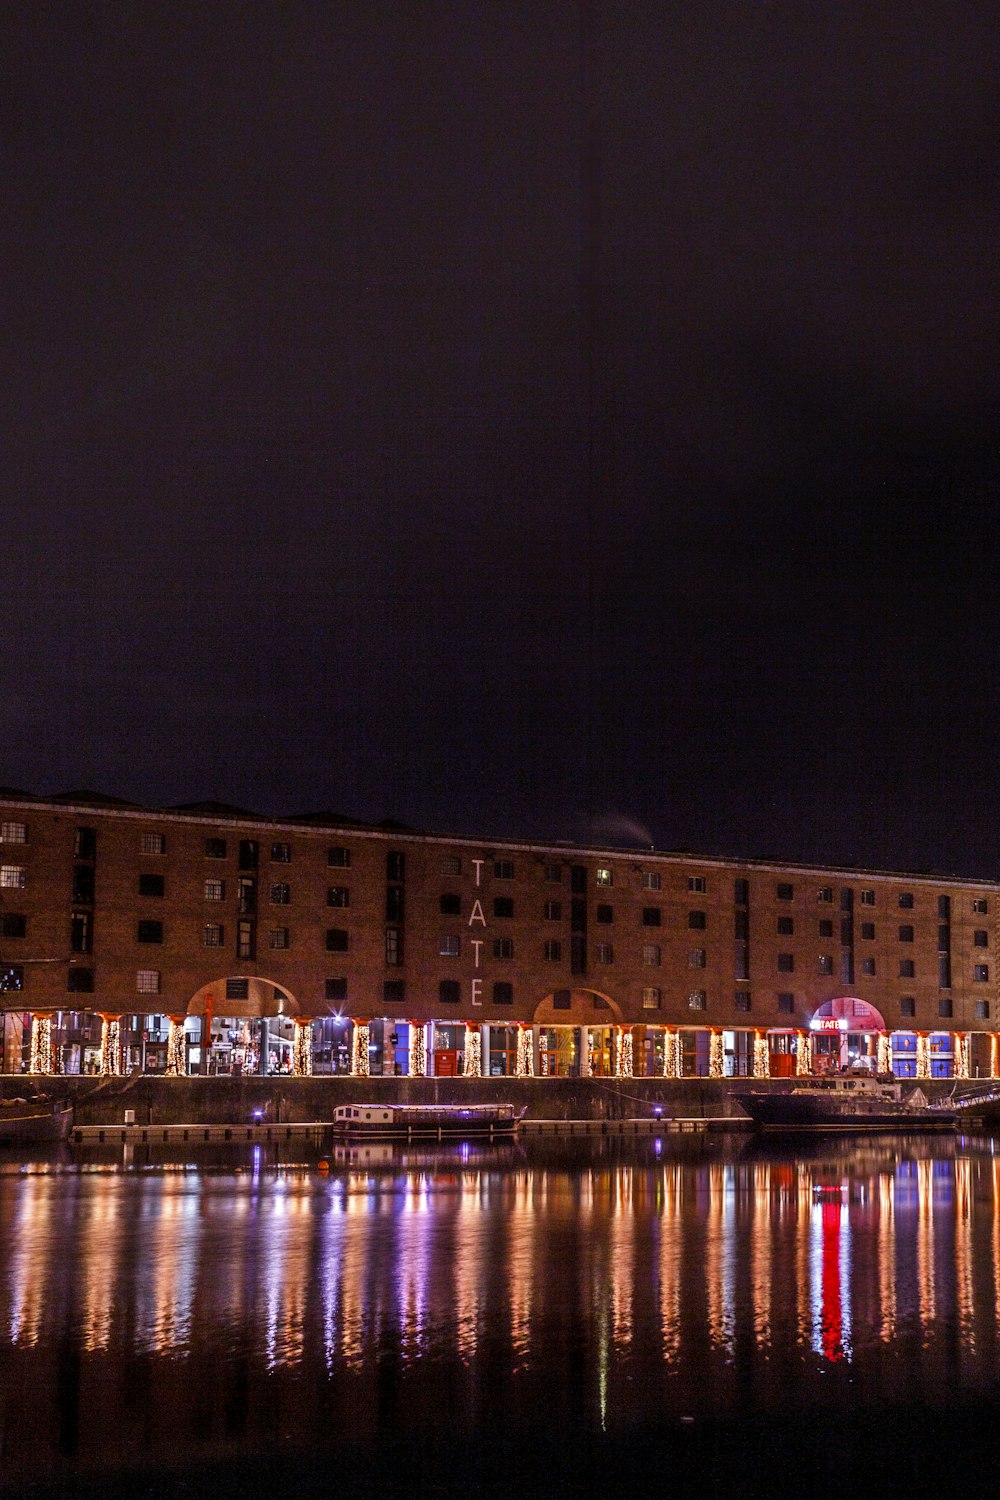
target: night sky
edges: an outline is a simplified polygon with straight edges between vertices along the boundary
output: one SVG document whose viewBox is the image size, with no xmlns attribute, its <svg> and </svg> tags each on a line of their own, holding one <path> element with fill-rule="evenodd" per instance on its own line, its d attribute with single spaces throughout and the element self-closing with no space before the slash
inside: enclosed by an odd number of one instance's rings
<svg viewBox="0 0 1000 1500">
<path fill-rule="evenodd" d="M 26 0 L 1 5 L 3 190 L 2 783 L 45 794 L 84 786 L 160 807 L 210 797 L 273 814 L 326 810 L 446 832 L 647 843 L 663 848 L 998 876 L 998 673 L 998 121 L 996 8 L 983 0 L 757 4 L 747 0 L 347 0 L 177 4 Z"/>
</svg>

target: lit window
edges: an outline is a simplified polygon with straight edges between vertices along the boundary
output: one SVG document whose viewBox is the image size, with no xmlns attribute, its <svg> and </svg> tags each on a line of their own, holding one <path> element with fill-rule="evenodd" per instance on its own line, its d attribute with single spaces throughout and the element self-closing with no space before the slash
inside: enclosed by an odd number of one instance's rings
<svg viewBox="0 0 1000 1500">
<path fill-rule="evenodd" d="M 162 855 L 165 850 L 165 840 L 164 835 L 157 833 L 143 833 L 140 837 L 140 852 L 144 855 Z"/>
<path fill-rule="evenodd" d="M 136 981 L 136 992 L 146 994 L 160 994 L 161 978 L 160 971 L 146 969 L 142 969 L 137 972 Z"/>
<path fill-rule="evenodd" d="M 613 884 L 613 873 L 610 868 L 600 867 L 595 871 L 595 882 L 598 886 L 609 887 Z"/>
<path fill-rule="evenodd" d="M 27 842 L 27 825 L 22 822 L 5 822 L 0 822 L 0 842 L 23 844 Z"/>
<path fill-rule="evenodd" d="M 703 1011 L 707 1008 L 707 996 L 705 991 L 701 990 L 696 990 L 689 993 L 688 998 L 688 1009 Z"/>
<path fill-rule="evenodd" d="M 642 1010 L 659 1010 L 661 1007 L 661 991 L 659 987 L 655 986 L 647 986 L 642 988 Z"/>
<path fill-rule="evenodd" d="M 448 957 L 460 957 L 461 944 L 459 935 L 444 935 L 440 941 L 439 952 L 441 956 Z"/>
<path fill-rule="evenodd" d="M 644 966 L 660 966 L 661 960 L 661 949 L 659 945 L 653 944 L 644 944 L 642 947 L 642 961 Z"/>
<path fill-rule="evenodd" d="M 289 929 L 286 927 L 280 927 L 269 930 L 269 949 L 287 949 L 289 946 Z"/>
<path fill-rule="evenodd" d="M 11 889 L 24 889 L 26 881 L 26 870 L 24 866 L 10 865 L 0 865 L 0 888 Z"/>
<path fill-rule="evenodd" d="M 204 899 L 207 901 L 222 901 L 225 896 L 225 885 L 224 881 L 217 879 L 209 879 L 204 882 Z"/>
<path fill-rule="evenodd" d="M 646 890 L 660 891 L 661 887 L 661 873 L 654 871 L 644 871 L 642 875 L 642 888 Z"/>
<path fill-rule="evenodd" d="M 24 987 L 24 970 L 22 965 L 3 965 L 0 969 L 0 992 L 21 991 Z"/>
</svg>

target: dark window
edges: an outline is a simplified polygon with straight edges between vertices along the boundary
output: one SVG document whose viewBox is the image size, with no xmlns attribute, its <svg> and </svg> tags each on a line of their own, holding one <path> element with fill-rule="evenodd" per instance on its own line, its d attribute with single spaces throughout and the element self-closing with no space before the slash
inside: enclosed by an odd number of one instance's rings
<svg viewBox="0 0 1000 1500">
<path fill-rule="evenodd" d="M 290 888 L 289 884 L 282 882 L 271 884 L 270 891 L 270 904 L 285 905 L 290 904 Z M 335 903 L 338 904 L 347 904 L 345 903 Z"/>
<path fill-rule="evenodd" d="M 289 842 L 274 842 L 271 847 L 271 861 L 285 863 L 290 862 L 291 858 L 291 847 Z"/>
<path fill-rule="evenodd" d="M 226 982 L 226 1000 L 233 1000 L 249 999 L 249 980 L 245 978 L 228 978 Z"/>
<path fill-rule="evenodd" d="M 833 959 L 832 955 L 820 955 L 818 959 L 818 974 L 821 976 L 832 976 L 833 972 Z"/>
<path fill-rule="evenodd" d="M 817 901 L 824 903 L 832 903 L 833 899 L 833 889 L 829 887 L 822 887 L 817 890 Z"/>
<path fill-rule="evenodd" d="M 749 1012 L 751 1009 L 751 995 L 747 992 L 737 992 L 734 996 L 734 1009 L 738 1012 Z"/>
<path fill-rule="evenodd" d="M 67 990 L 76 993 L 92 993 L 94 989 L 94 977 L 92 968 L 70 967 L 67 976 Z"/>
<path fill-rule="evenodd" d="M 939 920 L 944 921 L 950 921 L 950 897 L 946 895 L 941 895 L 938 899 L 938 912 Z"/>
<path fill-rule="evenodd" d="M 140 874 L 138 886 L 140 897 L 155 897 L 160 898 L 164 897 L 165 883 L 163 875 L 157 874 Z"/>
<path fill-rule="evenodd" d="M 562 879 L 562 866 L 556 863 L 550 863 L 545 866 L 544 878 L 546 882 L 553 883 L 561 883 Z"/>
<path fill-rule="evenodd" d="M 237 924 L 237 933 L 236 952 L 239 959 L 252 960 L 255 956 L 255 923 L 250 919 L 240 919 Z"/>
<path fill-rule="evenodd" d="M 854 903 L 854 897 L 852 888 L 841 888 L 840 893 L 840 908 L 842 912 L 849 912 L 853 911 Z"/>
<path fill-rule="evenodd" d="M 493 957 L 500 960 L 509 960 L 513 958 L 513 941 L 509 938 L 500 938 L 493 941 Z"/>
<path fill-rule="evenodd" d="M 790 1014 L 794 1013 L 795 1005 L 795 998 L 793 993 L 785 992 L 777 994 L 777 1008 L 780 1013 Z"/>
<path fill-rule="evenodd" d="M 571 938 L 571 950 L 570 965 L 572 973 L 584 973 L 586 969 L 586 936 L 573 934 Z"/>
<path fill-rule="evenodd" d="M 349 943 L 349 934 L 346 929 L 338 928 L 329 928 L 326 933 L 326 951 L 341 952 L 348 951 Z"/>
<path fill-rule="evenodd" d="M 972 905 L 972 909 L 975 914 L 987 914 L 988 910 L 988 902 L 987 898 L 974 898 Z"/>
<path fill-rule="evenodd" d="M 443 893 L 440 897 L 440 910 L 441 914 L 450 915 L 460 915 L 461 911 L 461 896 L 457 893 Z"/>
<path fill-rule="evenodd" d="M 350 903 L 350 892 L 349 888 L 341 886 L 328 887 L 327 894 L 327 904 L 332 907 L 345 908 L 349 907 Z"/>
<path fill-rule="evenodd" d="M 777 967 L 779 972 L 794 972 L 794 955 L 786 952 L 777 954 Z"/>
<path fill-rule="evenodd" d="M 902 959 L 899 963 L 899 978 L 911 978 L 915 977 L 915 964 L 913 960 L 909 959 Z"/>
<path fill-rule="evenodd" d="M 832 938 L 833 934 L 833 922 L 827 918 L 819 921 L 819 936 L 822 937 Z"/>
<path fill-rule="evenodd" d="M 73 873 L 72 894 L 72 901 L 93 904 L 94 900 L 94 871 L 92 867 L 87 865 L 75 865 Z"/>
<path fill-rule="evenodd" d="M 383 981 L 383 1002 L 396 1004 L 404 1002 L 405 997 L 405 981 L 400 979 L 388 979 Z"/>
<path fill-rule="evenodd" d="M 863 940 L 875 940 L 875 924 L 870 922 L 862 922 L 860 925 L 860 935 Z"/>
<path fill-rule="evenodd" d="M 0 918 L 0 934 L 6 938 L 23 938 L 26 934 L 26 918 L 23 914 L 5 913 Z"/>
<path fill-rule="evenodd" d="M 974 965 L 973 972 L 973 978 L 975 982 L 988 982 L 989 978 L 989 965 L 980 963 Z"/>
<path fill-rule="evenodd" d="M 792 935 L 794 931 L 794 920 L 790 917 L 785 916 L 777 918 L 777 933 L 780 935 Z"/>
<path fill-rule="evenodd" d="M 914 905 L 914 901 L 913 894 L 908 892 L 903 892 L 899 894 L 898 902 L 900 909 L 912 909 Z"/>
<path fill-rule="evenodd" d="M 561 902 L 557 901 L 547 901 L 544 905 L 544 916 L 546 920 L 552 920 L 556 921 L 561 920 Z"/>
<path fill-rule="evenodd" d="M 783 882 L 777 884 L 776 891 L 777 900 L 792 900 L 794 895 L 794 888 L 792 884 Z"/>
<path fill-rule="evenodd" d="M 706 928 L 706 913 L 703 911 L 690 911 L 688 915 L 688 925 L 690 929 L 703 930 Z"/>
<path fill-rule="evenodd" d="M 575 894 L 582 894 L 586 892 L 587 888 L 587 869 L 583 866 L 576 865 L 571 867 L 571 891 Z"/>
<path fill-rule="evenodd" d="M 874 977 L 876 973 L 876 960 L 872 957 L 866 957 L 861 960 L 861 974 L 865 977 Z"/>
<path fill-rule="evenodd" d="M 946 953 L 938 955 L 938 980 L 939 988 L 946 989 L 950 988 L 951 984 L 951 975 L 950 958 Z"/>
<path fill-rule="evenodd" d="M 947 925 L 941 925 L 938 929 L 938 952 L 947 952 L 950 947 L 950 927 Z"/>
<path fill-rule="evenodd" d="M 403 881 L 405 877 L 405 854 L 400 851 L 388 851 L 386 858 L 386 877 L 388 881 Z"/>
<path fill-rule="evenodd" d="M 739 878 L 734 881 L 734 901 L 737 906 L 747 906 L 749 899 L 749 883 L 747 879 L 743 878 Z"/>
<path fill-rule="evenodd" d="M 256 911 L 256 883 L 253 878 L 244 876 L 238 879 L 238 913 L 245 915 L 253 915 Z"/>
<path fill-rule="evenodd" d="M 938 1015 L 942 1018 L 950 1018 L 953 1014 L 953 1001 L 948 997 L 939 999 L 938 1006 Z"/>
<path fill-rule="evenodd" d="M 349 868 L 351 864 L 351 852 L 348 848 L 340 846 L 337 846 L 328 848 L 327 855 L 327 860 L 328 866 L 342 868 Z"/>
<path fill-rule="evenodd" d="M 385 911 L 386 921 L 392 923 L 402 923 L 404 919 L 404 889 L 402 885 L 395 884 L 387 886 Z"/>
<path fill-rule="evenodd" d="M 587 904 L 584 899 L 574 898 L 571 902 L 571 932 L 585 933 L 587 928 Z"/>
<path fill-rule="evenodd" d="M 238 864 L 240 869 L 256 869 L 258 865 L 259 849 L 257 840 L 241 840 L 239 844 L 239 853 Z"/>
<path fill-rule="evenodd" d="M 343 1001 L 347 999 L 347 977 L 326 978 L 324 988 L 326 1001 Z"/>
<path fill-rule="evenodd" d="M 874 906 L 875 902 L 875 894 L 874 890 L 862 890 L 860 893 L 860 903 L 863 905 Z"/>
<path fill-rule="evenodd" d="M 493 903 L 493 913 L 495 918 L 508 919 L 514 917 L 514 903 L 512 898 L 508 897 L 496 897 Z"/>
<path fill-rule="evenodd" d="M 904 942 L 914 942 L 914 929 L 912 925 L 905 924 L 899 926 L 899 941 Z"/>
<path fill-rule="evenodd" d="M 96 832 L 93 828 L 80 827 L 75 830 L 74 845 L 74 856 L 79 859 L 93 860 L 96 855 Z"/>
<path fill-rule="evenodd" d="M 24 970 L 22 965 L 5 965 L 0 968 L 0 992 L 7 992 L 24 990 Z"/>
<path fill-rule="evenodd" d="M 451 979 L 447 979 L 439 981 L 439 1002 L 447 1004 L 459 1004 L 461 996 L 461 989 L 459 981 Z"/>
<path fill-rule="evenodd" d="M 499 879 L 512 880 L 514 877 L 514 866 L 512 861 L 508 859 L 498 859 L 494 861 L 493 868 L 494 878 Z"/>
<path fill-rule="evenodd" d="M 385 933 L 385 962 L 387 966 L 400 966 L 403 961 L 403 933 L 400 927 L 387 927 Z"/>
<path fill-rule="evenodd" d="M 840 978 L 842 983 L 853 983 L 854 977 L 853 950 L 849 948 L 841 948 Z"/>
<path fill-rule="evenodd" d="M 700 876 L 692 876 L 688 878 L 687 886 L 690 893 L 698 893 L 703 894 L 707 892 L 707 882 L 706 877 Z"/>
<path fill-rule="evenodd" d="M 146 920 L 138 921 L 137 930 L 137 941 L 141 943 L 156 944 L 163 943 L 163 925 L 162 921 Z"/>
<path fill-rule="evenodd" d="M 975 1001 L 975 1013 L 976 1019 L 989 1019 L 990 1013 L 990 1003 L 986 1000 Z"/>
<path fill-rule="evenodd" d="M 566 1010 L 571 1009 L 571 991 L 567 990 L 558 990 L 553 993 L 553 1009 Z"/>
<path fill-rule="evenodd" d="M 543 952 L 544 960 L 551 962 L 561 962 L 561 942 L 558 940 L 547 940 L 544 944 Z"/>
<path fill-rule="evenodd" d="M 901 997 L 899 1003 L 899 1010 L 901 1017 L 913 1018 L 915 1015 L 915 1001 L 914 997 Z"/>
<path fill-rule="evenodd" d="M 749 978 L 749 969 L 748 946 L 746 942 L 736 941 L 734 945 L 734 978 L 744 980 Z"/>
<path fill-rule="evenodd" d="M 227 844 L 225 839 L 219 838 L 209 838 L 205 840 L 205 857 L 210 858 L 225 859 L 227 854 Z"/>
<path fill-rule="evenodd" d="M 749 941 L 749 911 L 740 909 L 734 912 L 734 934 L 736 938 L 743 942 Z"/>
<path fill-rule="evenodd" d="M 974 933 L 973 940 L 973 945 L 978 948 L 987 948 L 989 945 L 988 930 L 977 929 Z"/>
<path fill-rule="evenodd" d="M 494 981 L 492 989 L 492 998 L 494 1004 L 503 1005 L 513 1005 L 513 984 L 507 981 Z"/>
<path fill-rule="evenodd" d="M 71 918 L 70 948 L 73 953 L 88 953 L 92 951 L 93 935 L 93 918 L 91 912 L 73 912 Z"/>
<path fill-rule="evenodd" d="M 440 873 L 447 877 L 460 876 L 462 865 L 460 856 L 449 854 L 442 856 L 440 867 Z"/>
<path fill-rule="evenodd" d="M 609 924 L 613 922 L 614 918 L 614 910 L 612 905 L 604 903 L 597 904 L 595 914 L 597 922 L 603 924 Z"/>
</svg>

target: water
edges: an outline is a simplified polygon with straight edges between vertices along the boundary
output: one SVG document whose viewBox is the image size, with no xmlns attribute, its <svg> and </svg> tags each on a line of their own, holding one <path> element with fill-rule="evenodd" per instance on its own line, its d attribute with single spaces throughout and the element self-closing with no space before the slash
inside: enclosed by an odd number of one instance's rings
<svg viewBox="0 0 1000 1500">
<path fill-rule="evenodd" d="M 317 1160 L 280 1160 L 263 1148 L 77 1153 L 0 1162 L 0 1468 L 6 1489 L 60 1494 L 247 1493 L 586 1493 L 600 1482 L 640 1489 L 693 1483 L 713 1494 L 814 1492 L 871 1477 L 923 1491 L 994 1469 L 993 1414 L 1000 1396 L 1000 1159 L 990 1138 L 827 1141 L 796 1150 L 723 1137 L 424 1149 L 345 1148 L 324 1172 Z"/>
</svg>

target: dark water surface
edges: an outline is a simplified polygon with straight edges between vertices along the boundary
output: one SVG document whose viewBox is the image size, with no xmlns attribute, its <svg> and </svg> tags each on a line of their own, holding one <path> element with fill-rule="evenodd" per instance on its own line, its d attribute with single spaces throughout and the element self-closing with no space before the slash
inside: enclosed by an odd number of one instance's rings
<svg viewBox="0 0 1000 1500">
<path fill-rule="evenodd" d="M 1000 1307 L 1000 1161 L 991 1138 L 829 1141 L 782 1148 L 733 1137 L 417 1149 L 349 1148 L 325 1175 L 316 1160 L 282 1160 L 261 1148 L 198 1154 L 85 1152 L 0 1163 L 0 1479 L 9 1494 L 478 1494 L 700 1491 L 722 1494 L 833 1492 L 863 1480 L 926 1493 L 972 1483 L 984 1494 L 1000 1485 Z"/>
</svg>

